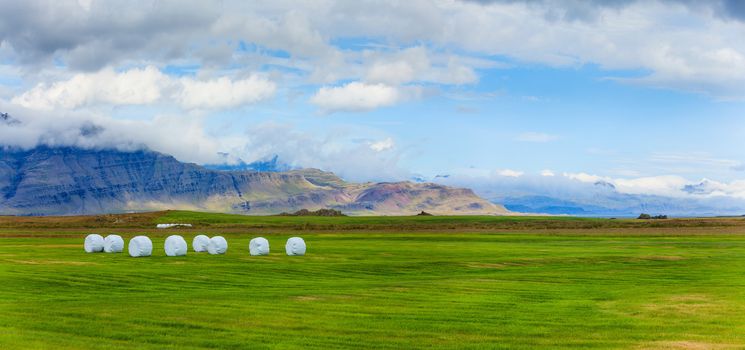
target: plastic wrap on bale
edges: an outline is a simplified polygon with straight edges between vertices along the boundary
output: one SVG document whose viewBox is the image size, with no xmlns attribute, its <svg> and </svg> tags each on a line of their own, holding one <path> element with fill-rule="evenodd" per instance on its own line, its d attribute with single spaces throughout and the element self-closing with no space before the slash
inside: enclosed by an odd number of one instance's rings
<svg viewBox="0 0 745 350">
<path fill-rule="evenodd" d="M 268 240 L 262 237 L 258 237 L 252 239 L 249 244 L 250 255 L 257 256 L 268 255 L 270 251 L 270 248 Z"/>
<path fill-rule="evenodd" d="M 118 235 L 114 234 L 109 234 L 104 239 L 103 251 L 107 253 L 118 253 L 123 251 L 124 245 L 124 241 L 122 237 Z"/>
<path fill-rule="evenodd" d="M 153 246 L 151 241 L 148 237 L 144 236 L 136 236 L 130 240 L 128 247 L 128 251 L 130 256 L 135 257 L 146 257 L 151 255 Z"/>
<path fill-rule="evenodd" d="M 185 240 L 182 236 L 178 235 L 171 235 L 165 239 L 164 249 L 167 256 L 185 256 L 188 250 L 188 246 Z"/>
<path fill-rule="evenodd" d="M 286 254 L 289 256 L 300 256 L 305 255 L 306 249 L 306 245 L 303 239 L 299 237 L 292 237 L 287 240 L 286 247 Z"/>
<path fill-rule="evenodd" d="M 86 253 L 102 252 L 104 248 L 104 239 L 101 235 L 95 234 L 89 234 L 84 241 L 84 249 Z"/>
<path fill-rule="evenodd" d="M 208 236 L 204 235 L 198 235 L 193 239 L 192 246 L 194 251 L 197 252 L 206 252 L 207 250 L 207 246 L 209 243 L 210 239 Z"/>
<path fill-rule="evenodd" d="M 228 247 L 227 241 L 224 237 L 220 236 L 215 236 L 210 239 L 207 248 L 208 253 L 213 255 L 218 254 L 223 254 L 227 251 Z"/>
</svg>

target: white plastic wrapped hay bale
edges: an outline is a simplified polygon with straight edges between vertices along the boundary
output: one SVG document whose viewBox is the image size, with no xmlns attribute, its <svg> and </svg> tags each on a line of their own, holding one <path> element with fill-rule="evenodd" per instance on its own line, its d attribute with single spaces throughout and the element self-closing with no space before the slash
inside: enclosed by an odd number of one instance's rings
<svg viewBox="0 0 745 350">
<path fill-rule="evenodd" d="M 258 237 L 252 239 L 249 244 L 250 255 L 255 256 L 268 255 L 270 251 L 269 243 L 268 240 L 262 237 Z"/>
<path fill-rule="evenodd" d="M 103 245 L 103 251 L 107 253 L 118 253 L 123 251 L 124 241 L 120 235 L 112 234 L 105 237 Z"/>
<path fill-rule="evenodd" d="M 228 246 L 227 242 L 225 238 L 221 236 L 215 236 L 210 239 L 207 247 L 207 251 L 211 254 L 224 254 L 227 250 Z"/>
<path fill-rule="evenodd" d="M 90 234 L 85 238 L 84 245 L 84 249 L 86 253 L 102 252 L 104 248 L 104 239 L 101 235 L 95 234 Z"/>
<path fill-rule="evenodd" d="M 135 257 L 146 257 L 152 255 L 152 241 L 148 237 L 144 236 L 136 236 L 130 240 L 128 247 L 128 251 L 130 256 Z"/>
<path fill-rule="evenodd" d="M 182 236 L 178 235 L 171 235 L 165 239 L 164 249 L 167 256 L 185 256 L 188 250 L 188 246 L 186 242 Z"/>
<path fill-rule="evenodd" d="M 207 246 L 209 243 L 210 239 L 208 236 L 204 235 L 197 235 L 193 240 L 192 246 L 194 251 L 197 252 L 203 252 L 207 251 Z"/>
<path fill-rule="evenodd" d="M 289 256 L 300 256 L 305 255 L 306 249 L 306 245 L 303 239 L 299 237 L 292 237 L 287 240 L 286 247 L 286 254 Z"/>
</svg>

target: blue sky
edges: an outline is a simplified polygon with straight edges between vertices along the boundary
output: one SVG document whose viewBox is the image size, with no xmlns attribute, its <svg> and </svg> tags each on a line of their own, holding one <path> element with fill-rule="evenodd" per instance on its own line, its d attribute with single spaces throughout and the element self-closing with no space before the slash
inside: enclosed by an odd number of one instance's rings
<svg viewBox="0 0 745 350">
<path fill-rule="evenodd" d="M 431 180 L 444 173 L 458 179 L 457 185 L 514 179 L 566 179 L 583 182 L 608 181 L 629 193 L 687 196 L 679 188 L 709 180 L 708 194 L 745 198 L 745 157 L 742 152 L 745 112 L 745 10 L 739 1 L 552 1 L 312 1 L 230 2 L 151 1 L 127 2 L 78 1 L 1 3 L 0 8 L 0 106 L 24 123 L 0 135 L 7 145 L 29 147 L 41 143 L 130 149 L 144 146 L 195 163 L 254 161 L 277 155 L 292 166 L 324 168 L 356 181 L 403 180 L 419 177 Z M 101 125 L 101 134 L 81 136 L 77 130 L 85 123 Z"/>
</svg>

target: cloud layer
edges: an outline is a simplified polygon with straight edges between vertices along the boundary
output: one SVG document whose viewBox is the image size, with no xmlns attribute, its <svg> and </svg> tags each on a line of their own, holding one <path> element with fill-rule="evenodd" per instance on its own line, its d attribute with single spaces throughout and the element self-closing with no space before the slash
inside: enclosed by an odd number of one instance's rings
<svg viewBox="0 0 745 350">
<path fill-rule="evenodd" d="M 507 173 L 500 171 L 477 173 L 472 171 L 455 173 L 449 176 L 434 178 L 436 182 L 457 186 L 470 186 L 481 196 L 499 203 L 512 203 L 520 210 L 536 210 L 543 213 L 615 216 L 620 215 L 625 216 L 638 215 L 644 212 L 655 214 L 667 214 L 675 216 L 708 215 L 740 215 L 745 209 L 745 182 L 739 180 L 726 183 L 707 179 L 693 180 L 677 176 L 658 176 L 631 178 L 613 178 L 583 173 L 569 173 L 547 176 L 543 174 L 521 174 Z"/>
<path fill-rule="evenodd" d="M 79 112 L 56 112 L 32 110 L 10 104 L 0 103 L 0 110 L 9 111 L 10 122 L 0 118 L 0 150 L 6 146 L 28 149 L 39 145 L 56 146 L 71 146 L 85 148 L 107 148 L 129 151 L 148 149 L 172 155 L 181 161 L 209 164 L 233 163 L 239 160 L 250 162 L 277 156 L 282 162 L 295 167 L 314 167 L 334 172 L 347 179 L 357 181 L 389 181 L 410 178 L 410 173 L 402 167 L 399 162 L 402 152 L 396 148 L 395 141 L 389 137 L 373 141 L 356 139 L 350 135 L 359 134 L 358 130 L 347 128 L 334 129 L 324 133 L 311 133 L 300 131 L 292 125 L 267 122 L 227 135 L 215 136 L 205 131 L 205 117 L 197 115 L 161 115 L 149 120 L 119 120 L 93 113 Z"/>
<path fill-rule="evenodd" d="M 307 82 L 338 86 L 354 81 L 366 86 L 434 83 L 448 85 L 471 84 L 478 81 L 478 70 L 504 66 L 508 62 L 525 62 L 568 67 L 595 64 L 609 71 L 609 77 L 625 82 L 697 92 L 720 98 L 745 98 L 740 87 L 745 83 L 745 26 L 742 3 L 734 0 L 702 2 L 665 0 L 653 1 L 476 1 L 336 2 L 295 1 L 257 2 L 222 1 L 219 6 L 197 1 L 93 1 L 87 2 L 65 1 L 46 2 L 40 1 L 6 2 L 0 3 L 0 51 L 11 61 L 24 66 L 27 77 L 51 85 L 55 83 L 33 73 L 55 64 L 74 71 L 96 72 L 107 67 L 189 64 L 220 70 L 229 67 L 245 67 L 252 70 L 271 66 L 301 72 Z M 614 76 L 614 70 L 633 70 L 640 74 Z M 367 41 L 338 44 L 348 38 L 363 38 Z M 318 93 L 325 94 L 334 87 L 323 86 Z M 495 60 L 487 57 L 503 57 L 507 60 Z"/>
<path fill-rule="evenodd" d="M 516 170 L 508 169 L 489 171 L 470 169 L 463 169 L 450 174 L 444 181 L 463 185 L 467 183 L 478 184 L 492 192 L 504 191 L 499 196 L 535 194 L 545 194 L 556 191 L 560 194 L 568 195 L 561 190 L 562 187 L 574 196 L 579 196 L 580 191 L 575 188 L 584 186 L 609 188 L 621 194 L 648 195 L 677 198 L 707 198 L 730 197 L 745 200 L 745 180 L 736 180 L 728 182 L 721 182 L 705 178 L 696 180 L 674 175 L 649 176 L 637 177 L 613 177 L 590 174 L 582 172 L 557 174 L 550 170 L 543 170 L 535 175 Z"/>
</svg>

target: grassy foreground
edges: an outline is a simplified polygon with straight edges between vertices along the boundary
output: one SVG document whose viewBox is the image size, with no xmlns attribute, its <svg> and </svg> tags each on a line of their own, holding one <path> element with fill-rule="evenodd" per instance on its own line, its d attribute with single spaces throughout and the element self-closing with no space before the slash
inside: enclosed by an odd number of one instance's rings
<svg viewBox="0 0 745 350">
<path fill-rule="evenodd" d="M 508 349 L 560 348 L 665 349 L 745 349 L 745 229 L 736 228 L 719 235 L 717 229 L 687 228 L 677 235 L 629 228 L 606 232 L 590 228 L 568 234 L 538 230 L 478 232 L 443 230 L 384 232 L 346 230 L 322 232 L 296 230 L 260 231 L 271 242 L 271 256 L 249 257 L 248 240 L 260 234 L 249 227 L 224 234 L 231 246 L 224 257 L 190 252 L 186 257 L 169 258 L 162 252 L 165 234 L 181 233 L 189 243 L 197 232 L 220 233 L 219 229 L 204 227 L 193 230 L 153 231 L 154 256 L 136 259 L 124 254 L 85 254 L 81 246 L 85 230 L 66 227 L 63 235 L 51 228 L 23 229 L 4 228 L 0 234 L 0 349 L 206 349 L 409 348 Z M 309 246 L 305 257 L 284 256 L 284 241 L 292 235 L 301 235 Z M 204 222 L 224 220 L 205 214 Z M 171 217 L 155 217 L 154 222 L 170 221 Z M 137 234 L 124 230 L 125 241 Z"/>
</svg>

